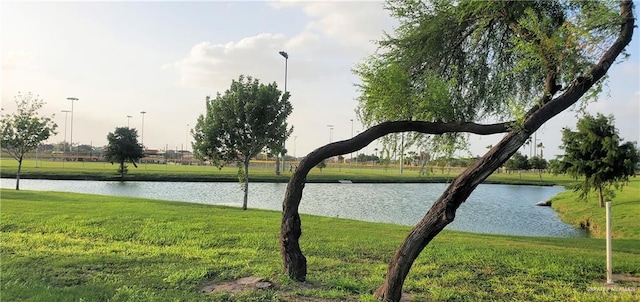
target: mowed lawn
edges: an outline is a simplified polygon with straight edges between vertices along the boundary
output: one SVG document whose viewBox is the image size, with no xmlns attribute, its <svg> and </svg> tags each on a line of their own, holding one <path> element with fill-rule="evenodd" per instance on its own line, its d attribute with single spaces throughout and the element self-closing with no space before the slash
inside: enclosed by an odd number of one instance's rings
<svg viewBox="0 0 640 302">
<path fill-rule="evenodd" d="M 554 197 L 552 201 L 552 207 L 561 214 L 559 215 L 562 220 L 577 226 L 588 226 L 593 237 L 604 238 L 606 234 L 606 209 L 598 207 L 598 197 L 596 193 L 591 193 L 587 201 L 577 200 L 577 194 L 572 190 L 567 190 Z M 615 190 L 615 196 L 611 199 L 612 209 L 612 230 L 614 238 L 640 239 L 640 178 L 633 177 L 627 186 L 623 186 L 620 190 Z"/>
<path fill-rule="evenodd" d="M 302 249 L 308 258 L 308 282 L 304 284 L 293 283 L 283 276 L 278 244 L 280 221 L 280 212 L 214 206 L 133 198 L 64 193 L 4 190 L 1 190 L 0 216 L 1 279 L 0 296 L 1 301 L 350 301 L 370 301 L 372 292 L 382 283 L 387 262 L 410 228 L 403 226 L 303 215 Z M 422 253 L 409 274 L 404 290 L 416 301 L 640 301 L 639 285 L 632 281 L 617 282 L 617 288 L 608 291 L 602 284 L 605 274 L 604 240 L 584 238 L 544 238 L 484 235 L 444 231 Z M 640 239 L 624 239 L 614 240 L 614 273 L 640 277 Z M 246 276 L 260 276 L 275 284 L 276 288 L 235 294 L 224 293 L 206 294 L 201 292 L 202 286 L 215 282 L 234 280 Z"/>
<path fill-rule="evenodd" d="M 370 163 L 348 164 L 329 163 L 327 167 L 321 170 L 317 168 L 312 169 L 306 180 L 310 182 L 336 182 L 342 179 L 347 179 L 356 182 L 386 182 L 390 183 L 413 182 L 450 182 L 464 169 L 460 167 L 445 168 L 441 167 L 425 167 L 406 166 L 401 174 L 397 165 L 374 165 Z M 136 168 L 129 164 L 127 180 L 205 181 L 237 181 L 237 168 L 232 165 L 219 169 L 213 166 L 161 164 L 146 164 L 142 163 Z M 34 160 L 30 159 L 24 161 L 21 173 L 23 178 L 70 179 L 118 180 L 120 176 L 116 173 L 118 166 L 103 162 L 70 162 Z M 495 173 L 486 180 L 487 183 L 548 185 L 567 185 L 576 181 L 567 175 L 555 175 L 547 173 L 539 174 L 533 171 L 519 173 Z M 293 173 L 288 170 L 289 164 L 296 166 L 299 162 L 287 162 L 285 171 L 276 177 L 274 170 L 274 161 L 251 161 L 249 175 L 250 181 L 287 182 Z M 0 163 L 0 174 L 4 177 L 14 177 L 17 170 L 17 162 L 10 158 L 1 158 Z"/>
</svg>

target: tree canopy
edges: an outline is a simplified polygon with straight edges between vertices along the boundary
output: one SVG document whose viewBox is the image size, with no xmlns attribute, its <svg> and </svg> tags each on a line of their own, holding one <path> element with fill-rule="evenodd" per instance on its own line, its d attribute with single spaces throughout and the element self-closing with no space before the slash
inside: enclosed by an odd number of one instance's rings
<svg viewBox="0 0 640 302">
<path fill-rule="evenodd" d="M 249 160 L 257 155 L 265 149 L 270 150 L 274 155 L 282 151 L 283 144 L 293 131 L 286 121 L 292 110 L 288 92 L 282 93 L 275 83 L 261 84 L 258 79 L 241 75 L 238 80 L 233 80 L 229 89 L 223 94 L 218 93 L 215 98 L 206 97 L 206 112 L 198 117 L 197 123 L 192 132 L 194 139 L 193 148 L 197 157 L 214 162 L 238 162 L 244 170 L 239 169 L 239 177 L 244 183 L 244 194 L 243 209 L 247 210 Z"/>
<path fill-rule="evenodd" d="M 591 191 L 596 191 L 599 198 L 599 206 L 603 208 L 605 195 L 613 195 L 611 187 L 619 187 L 628 181 L 629 177 L 635 175 L 635 169 L 640 159 L 636 145 L 631 142 L 623 143 L 614 124 L 613 116 L 605 116 L 599 113 L 595 116 L 587 115 L 580 119 L 577 124 L 577 131 L 573 131 L 567 128 L 563 129 L 562 136 L 562 147 L 565 151 L 562 168 L 575 178 L 584 177 L 583 181 L 575 189 L 581 193 L 580 197 L 585 201 Z"/>
<path fill-rule="evenodd" d="M 360 91 L 358 113 L 366 127 L 393 120 L 415 120 L 435 122 L 472 122 L 505 121 L 522 123 L 528 108 L 548 101 L 555 95 L 570 86 L 571 82 L 587 75 L 590 67 L 597 62 L 615 38 L 620 28 L 621 20 L 616 1 L 449 1 L 389 0 L 386 9 L 401 22 L 393 34 L 378 42 L 380 49 L 355 68 L 362 82 L 357 85 Z M 451 144 L 464 136 L 454 134 L 434 138 Z M 592 96 L 598 93 L 602 82 L 596 82 Z"/>
<path fill-rule="evenodd" d="M 124 180 L 124 176 L 128 171 L 125 162 L 131 162 L 137 169 L 137 161 L 144 157 L 144 150 L 142 145 L 137 141 L 137 130 L 127 127 L 117 127 L 114 132 L 107 134 L 108 145 L 106 146 L 104 155 L 106 160 L 112 164 L 115 162 L 119 164 L 118 172 L 121 176 L 121 180 Z"/>
<path fill-rule="evenodd" d="M 52 120 L 53 116 L 49 117 L 40 116 L 38 112 L 45 104 L 43 100 L 29 93 L 25 95 L 19 93 L 15 98 L 16 107 L 16 112 L 12 114 L 2 114 L 0 118 L 0 147 L 12 157 L 18 161 L 18 167 L 16 175 L 16 190 L 19 190 L 20 175 L 23 161 L 25 154 L 34 150 L 44 141 L 56 133 L 57 124 Z"/>
</svg>

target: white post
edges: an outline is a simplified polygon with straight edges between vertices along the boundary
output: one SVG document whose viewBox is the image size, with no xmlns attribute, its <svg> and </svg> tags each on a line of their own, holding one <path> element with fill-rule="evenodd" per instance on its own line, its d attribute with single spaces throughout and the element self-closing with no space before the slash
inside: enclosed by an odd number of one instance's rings
<svg viewBox="0 0 640 302">
<path fill-rule="evenodd" d="M 613 284 L 612 275 L 612 271 L 613 267 L 612 266 L 611 243 L 611 202 L 606 202 L 606 255 L 607 259 L 606 268 L 606 274 L 607 284 Z"/>
</svg>

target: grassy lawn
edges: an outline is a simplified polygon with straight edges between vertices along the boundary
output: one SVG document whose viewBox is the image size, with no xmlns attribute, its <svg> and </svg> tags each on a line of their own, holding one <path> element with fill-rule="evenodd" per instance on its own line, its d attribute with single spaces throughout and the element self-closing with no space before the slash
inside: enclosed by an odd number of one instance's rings
<svg viewBox="0 0 640 302">
<path fill-rule="evenodd" d="M 183 301 L 370 301 L 371 293 L 383 280 L 387 261 L 408 231 L 409 227 L 303 215 L 303 236 L 300 241 L 309 263 L 308 284 L 302 285 L 290 281 L 282 275 L 278 243 L 280 220 L 279 212 L 214 206 L 133 198 L 64 193 L 3 190 L 1 192 L 0 225 L 1 278 L 0 297 L 3 301 Z M 604 291 L 601 283 L 605 272 L 604 240 L 584 238 L 544 238 L 484 235 L 445 231 L 418 257 L 404 287 L 414 301 L 639 301 L 640 292 L 635 282 L 618 282 L 619 289 L 631 289 L 636 291 Z M 202 286 L 211 282 L 230 280 L 252 275 L 261 276 L 276 284 L 277 288 L 234 295 L 200 293 Z M 614 241 L 614 273 L 640 277 L 640 239 L 620 239 Z"/>
<path fill-rule="evenodd" d="M 597 194 L 591 194 L 588 201 L 581 201 L 577 200 L 578 193 L 568 190 L 554 197 L 552 203 L 552 207 L 557 211 L 561 213 L 560 218 L 564 221 L 572 224 L 576 226 L 587 226 L 594 237 L 605 238 L 606 224 L 605 208 L 599 208 Z M 612 201 L 612 222 L 613 238 L 619 238 L 640 239 L 640 179 L 636 178 L 632 178 L 629 185 L 615 192 L 615 196 Z"/>
<path fill-rule="evenodd" d="M 347 179 L 358 182 L 449 182 L 461 172 L 463 168 L 442 169 L 438 167 L 429 168 L 427 175 L 421 175 L 420 167 L 407 167 L 401 175 L 397 166 L 369 165 L 330 164 L 326 169 L 320 170 L 316 168 L 312 170 L 307 178 L 309 182 L 336 182 L 341 179 Z M 43 161 L 25 160 L 23 164 L 22 173 L 22 178 L 77 179 L 113 180 L 120 179 L 116 172 L 118 166 L 100 162 L 73 162 Z M 233 167 L 225 167 L 220 170 L 211 166 L 150 164 L 141 164 L 137 169 L 130 165 L 127 180 L 158 180 L 181 181 L 237 181 L 237 169 Z M 564 175 L 558 175 L 531 173 L 498 173 L 491 176 L 487 179 L 486 183 L 530 184 L 537 185 L 563 185 L 575 182 L 572 178 Z M 281 182 L 287 182 L 291 175 L 287 168 L 285 172 L 279 176 L 274 175 L 273 162 L 267 162 L 253 161 L 250 167 L 250 181 Z M 17 162 L 9 158 L 3 158 L 0 162 L 0 176 L 5 177 L 14 177 L 17 170 Z"/>
</svg>

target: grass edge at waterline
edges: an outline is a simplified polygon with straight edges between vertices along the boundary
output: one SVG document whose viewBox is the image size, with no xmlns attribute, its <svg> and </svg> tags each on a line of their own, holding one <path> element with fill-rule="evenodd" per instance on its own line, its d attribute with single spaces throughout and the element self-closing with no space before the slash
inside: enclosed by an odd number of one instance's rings
<svg viewBox="0 0 640 302">
<path fill-rule="evenodd" d="M 280 222 L 280 212 L 236 208 L 135 198 L 52 192 L 18 191 L 3 189 L 0 219 L 2 262 L 2 300 L 65 300 L 158 301 L 163 300 L 200 301 L 262 301 L 307 299 L 344 301 L 369 300 L 372 292 L 383 280 L 387 261 L 411 228 L 405 226 L 302 215 L 303 233 L 301 244 L 309 263 L 308 286 L 299 286 L 282 275 L 278 243 Z M 615 298 L 624 301 L 638 300 L 640 292 L 589 290 L 603 287 L 600 282 L 604 277 L 604 241 L 600 239 L 527 237 L 491 235 L 444 231 L 418 258 L 407 279 L 405 290 L 416 300 L 554 300 L 598 301 Z M 198 292 L 203 285 L 210 282 L 232 280 L 250 275 L 261 276 L 279 286 L 275 289 L 232 296 L 224 293 L 207 295 Z M 614 259 L 615 273 L 640 277 L 640 240 L 614 240 Z M 638 288 L 635 284 L 621 282 L 620 288 Z"/>
<path fill-rule="evenodd" d="M 587 201 L 578 200 L 578 193 L 570 189 L 557 195 L 552 198 L 552 208 L 558 212 L 560 219 L 577 227 L 588 229 L 592 236 L 598 238 L 604 238 L 606 234 L 606 221 L 605 208 L 598 207 L 598 199 L 597 194 L 591 193 Z M 632 178 L 628 184 L 620 189 L 615 191 L 615 195 L 611 201 L 612 205 L 612 232 L 614 238 L 629 239 L 640 239 L 640 178 Z"/>
</svg>

